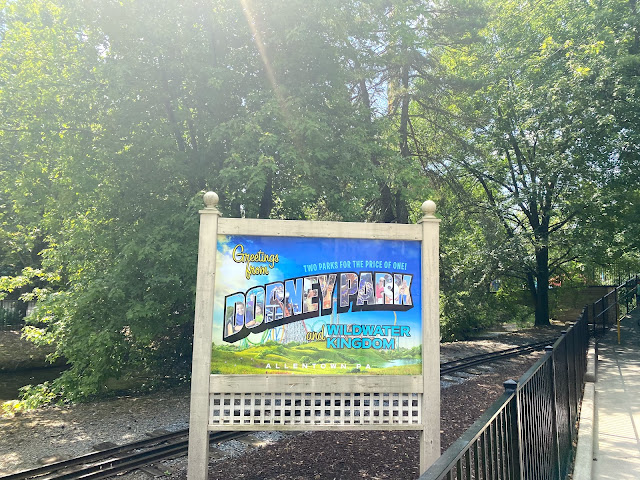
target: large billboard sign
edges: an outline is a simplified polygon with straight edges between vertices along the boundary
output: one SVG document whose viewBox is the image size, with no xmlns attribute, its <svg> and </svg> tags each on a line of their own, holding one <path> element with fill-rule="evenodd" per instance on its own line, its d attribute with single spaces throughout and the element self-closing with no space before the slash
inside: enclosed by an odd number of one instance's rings
<svg viewBox="0 0 640 480">
<path fill-rule="evenodd" d="M 420 469 L 421 473 L 440 453 L 440 422 L 438 238 L 439 221 L 435 216 L 435 203 L 428 201 L 422 205 L 423 216 L 416 225 L 224 218 L 217 208 L 218 196 L 211 191 L 204 195 L 205 208 L 200 211 L 200 224 L 191 387 L 188 480 L 206 480 L 208 474 L 209 432 L 235 430 L 415 430 L 420 432 Z"/>
<path fill-rule="evenodd" d="M 365 374 L 418 375 L 422 373 L 421 357 L 422 347 L 421 278 L 420 241 L 283 237 L 239 235 L 218 235 L 211 372 L 221 374 Z"/>
</svg>

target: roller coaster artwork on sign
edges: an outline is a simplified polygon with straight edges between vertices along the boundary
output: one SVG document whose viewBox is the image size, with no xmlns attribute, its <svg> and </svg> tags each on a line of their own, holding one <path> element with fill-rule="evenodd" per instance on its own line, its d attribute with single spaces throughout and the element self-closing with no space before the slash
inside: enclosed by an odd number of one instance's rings
<svg viewBox="0 0 640 480">
<path fill-rule="evenodd" d="M 224 374 L 355 374 L 420 375 L 422 370 L 421 254 L 419 241 L 257 236 L 249 235 L 218 235 L 216 266 L 218 277 L 215 287 L 211 373 Z"/>
<path fill-rule="evenodd" d="M 440 455 L 439 252 L 439 220 L 435 216 L 435 203 L 425 200 L 418 224 L 389 224 L 267 219 L 225 218 L 217 208 L 218 196 L 213 192 L 204 193 L 205 208 L 200 213 L 197 283 L 195 303 L 189 439 L 188 480 L 207 480 L 209 460 L 209 431 L 413 430 L 419 432 L 420 473 Z"/>
</svg>

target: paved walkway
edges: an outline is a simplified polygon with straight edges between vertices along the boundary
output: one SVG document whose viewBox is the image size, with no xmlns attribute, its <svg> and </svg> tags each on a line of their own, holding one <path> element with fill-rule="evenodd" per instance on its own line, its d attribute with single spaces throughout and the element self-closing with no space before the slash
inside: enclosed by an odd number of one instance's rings
<svg viewBox="0 0 640 480">
<path fill-rule="evenodd" d="M 637 309 L 621 321 L 621 345 L 617 341 L 617 333 L 615 328 L 599 341 L 598 350 L 597 377 L 595 388 L 594 461 L 592 467 L 592 478 L 598 480 L 610 479 L 623 480 L 640 480 L 640 328 L 638 324 L 640 320 L 640 309 Z"/>
</svg>

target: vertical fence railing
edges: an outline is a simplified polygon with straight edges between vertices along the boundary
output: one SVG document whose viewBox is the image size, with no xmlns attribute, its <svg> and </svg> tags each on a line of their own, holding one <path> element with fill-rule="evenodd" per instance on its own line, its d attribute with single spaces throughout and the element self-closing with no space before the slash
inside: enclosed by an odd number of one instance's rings
<svg viewBox="0 0 640 480">
<path fill-rule="evenodd" d="M 421 476 L 420 480 L 457 479 L 464 480 L 496 479 L 557 480 L 564 479 L 571 465 L 572 443 L 576 435 L 575 426 L 581 389 L 586 363 L 586 351 L 588 343 L 588 312 L 586 307 L 578 322 L 559 338 L 553 346 L 548 347 L 544 356 L 529 369 L 518 382 L 510 381 L 505 382 L 505 392 L 501 398 Z"/>
<path fill-rule="evenodd" d="M 590 322 L 606 330 L 612 323 L 623 302 L 627 310 L 637 304 L 640 285 L 638 275 L 590 306 L 585 307 L 577 322 L 571 326 L 517 382 L 511 380 L 504 382 L 505 392 L 419 479 L 422 480 L 564 480 L 570 472 L 577 435 L 577 423 L 587 361 L 587 351 L 590 335 Z"/>
<path fill-rule="evenodd" d="M 614 288 L 602 298 L 593 303 L 591 309 L 592 313 L 591 318 L 592 331 L 594 336 L 604 334 L 619 320 L 623 307 L 625 310 L 625 314 L 637 306 L 638 290 L 640 286 L 640 277 L 636 275 L 625 282 Z"/>
<path fill-rule="evenodd" d="M 634 302 L 633 301 L 636 296 L 637 290 L 638 280 L 638 276 L 633 277 L 635 278 L 630 279 L 622 286 L 622 290 L 620 298 L 620 302 L 625 304 L 626 315 L 627 315 L 634 306 Z"/>
<path fill-rule="evenodd" d="M 505 392 L 434 464 L 419 479 L 463 479 L 467 480 L 476 479 L 518 479 L 521 467 L 521 459 L 517 425 L 519 414 L 514 390 L 509 390 L 505 384 Z M 435 474 L 438 465 L 444 463 L 449 467 L 443 471 Z"/>
<path fill-rule="evenodd" d="M 556 430 L 559 465 L 560 473 L 568 469 L 571 450 L 571 446 L 573 431 L 573 424 L 572 419 L 574 418 L 572 397 L 570 393 L 571 376 L 569 370 L 569 342 L 566 340 L 557 345 L 553 350 L 553 366 L 555 394 Z"/>
<path fill-rule="evenodd" d="M 522 382 L 517 391 L 521 406 L 520 415 L 518 419 L 523 441 L 523 473 L 522 478 L 533 479 L 557 479 L 555 473 L 557 461 L 557 441 L 555 429 L 555 419 L 553 413 L 554 404 L 553 379 L 553 366 L 551 361 L 551 356 L 547 354 L 542 362 L 537 362 L 526 375 L 527 380 Z"/>
<path fill-rule="evenodd" d="M 25 303 L 19 300 L 5 300 L 0 301 L 0 330 L 12 330 L 21 328 L 25 325 L 24 318 L 25 314 L 29 312 L 29 307 L 33 308 L 32 306 L 33 302 Z"/>
</svg>

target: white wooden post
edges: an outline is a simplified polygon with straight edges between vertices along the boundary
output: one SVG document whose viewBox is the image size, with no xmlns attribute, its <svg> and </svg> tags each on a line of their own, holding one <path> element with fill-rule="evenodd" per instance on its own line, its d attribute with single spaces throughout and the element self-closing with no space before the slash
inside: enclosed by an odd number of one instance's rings
<svg viewBox="0 0 640 480">
<path fill-rule="evenodd" d="M 206 208 L 200 212 L 200 232 L 194 334 L 188 466 L 187 480 L 206 480 L 208 475 L 209 431 L 230 430 L 420 430 L 420 473 L 424 472 L 440 456 L 439 295 L 439 221 L 434 215 L 436 207 L 430 200 L 422 205 L 423 217 L 418 225 L 316 222 L 246 219 L 224 219 L 216 207 L 219 197 L 211 191 L 204 195 Z M 293 237 L 421 241 L 422 273 L 422 375 L 250 375 L 210 374 L 217 246 L 217 234 L 227 235 L 288 236 Z M 250 401 L 256 393 L 263 399 L 270 395 L 303 399 L 303 395 L 321 395 L 336 401 L 331 411 L 342 410 L 336 418 L 295 413 L 294 401 L 290 406 L 283 406 L 266 421 L 263 414 L 255 414 L 255 404 L 246 417 L 243 409 L 238 414 L 216 407 L 221 395 L 233 397 L 229 400 Z M 344 400 L 355 394 L 372 398 L 357 405 L 360 415 L 355 415 L 354 404 L 346 406 Z M 393 396 L 408 397 L 403 412 L 395 414 L 392 406 Z M 412 409 L 411 396 L 416 396 L 420 408 Z M 385 411 L 383 395 L 390 399 Z M 373 396 L 379 396 L 379 402 L 373 407 Z M 375 408 L 379 415 L 368 414 Z M 397 401 L 399 406 L 405 403 L 402 398 Z M 352 415 L 344 414 L 347 408 Z"/>
<path fill-rule="evenodd" d="M 187 479 L 192 480 L 206 480 L 208 476 L 209 445 L 208 438 L 209 383 L 211 361 L 212 333 L 217 242 L 218 219 L 221 214 L 217 208 L 218 196 L 213 192 L 207 192 L 204 196 L 205 209 L 200 211 L 200 223 L 197 280 L 194 328 L 189 437 Z"/>
<path fill-rule="evenodd" d="M 435 217 L 436 204 L 431 201 L 425 201 L 422 206 L 423 217 L 420 222 L 423 230 L 422 247 L 422 290 L 423 368 L 423 384 L 422 417 L 423 429 L 420 435 L 420 474 L 424 473 L 427 469 L 440 455 L 440 374 L 439 370 L 440 360 L 439 299 L 439 226 L 440 220 Z"/>
</svg>

